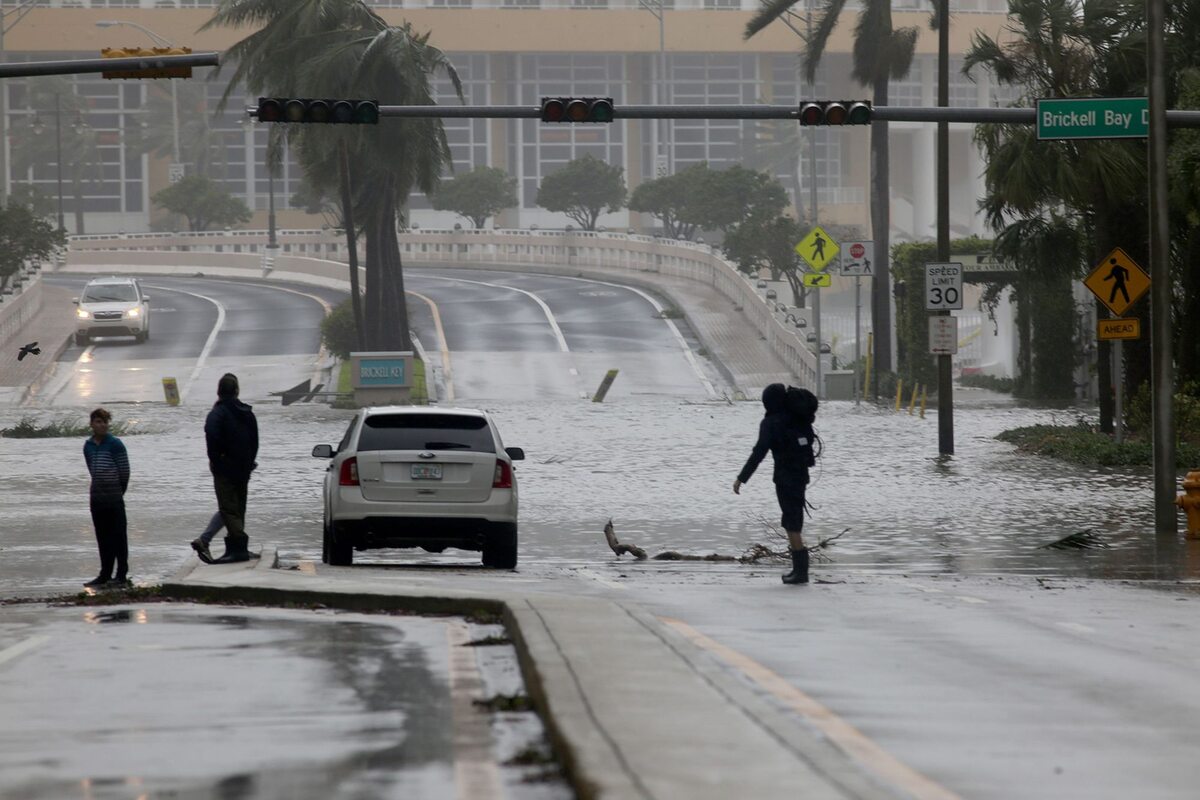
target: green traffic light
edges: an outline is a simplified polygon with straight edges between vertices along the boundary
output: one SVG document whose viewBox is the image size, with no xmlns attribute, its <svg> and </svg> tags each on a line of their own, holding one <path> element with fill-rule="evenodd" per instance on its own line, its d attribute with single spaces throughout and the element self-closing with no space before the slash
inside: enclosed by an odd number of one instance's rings
<svg viewBox="0 0 1200 800">
<path fill-rule="evenodd" d="M 869 103 L 860 101 L 850 104 L 846 124 L 867 124 L 871 122 L 872 109 Z"/>
<path fill-rule="evenodd" d="M 360 101 L 355 105 L 353 117 L 353 122 L 359 124 L 378 124 L 380 116 L 378 105 L 375 101 Z"/>
</svg>

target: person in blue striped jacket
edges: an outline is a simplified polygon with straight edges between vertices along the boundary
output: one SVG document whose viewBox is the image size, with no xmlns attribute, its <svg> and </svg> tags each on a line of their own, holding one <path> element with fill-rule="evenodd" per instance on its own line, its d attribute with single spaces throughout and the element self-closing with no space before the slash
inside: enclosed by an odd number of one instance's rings
<svg viewBox="0 0 1200 800">
<path fill-rule="evenodd" d="M 127 525 L 124 497 L 130 478 L 130 467 L 126 449 L 121 440 L 108 432 L 112 414 L 103 408 L 97 408 L 90 413 L 90 425 L 93 435 L 84 442 L 83 451 L 86 464 L 91 477 L 90 506 L 101 562 L 101 570 L 98 576 L 84 585 L 91 588 L 111 588 L 128 585 L 128 558 Z"/>
</svg>

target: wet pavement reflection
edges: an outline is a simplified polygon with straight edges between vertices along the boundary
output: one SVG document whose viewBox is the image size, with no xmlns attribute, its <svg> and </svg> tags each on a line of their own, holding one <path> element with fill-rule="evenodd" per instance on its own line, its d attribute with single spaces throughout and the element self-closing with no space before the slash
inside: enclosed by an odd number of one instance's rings
<svg viewBox="0 0 1200 800">
<path fill-rule="evenodd" d="M 963 389 L 956 393 L 956 455 L 938 457 L 936 412 L 923 418 L 865 404 L 824 402 L 816 426 L 826 448 L 809 488 L 814 510 L 805 534 L 822 539 L 849 529 L 829 552 L 839 567 L 885 572 L 969 572 L 1164 579 L 1200 576 L 1200 553 L 1179 538 L 1154 535 L 1150 469 L 1088 469 L 1018 453 L 994 437 L 1003 430 L 1034 424 L 1074 424 L 1086 411 L 1021 408 L 999 395 Z M 496 415 L 505 444 L 524 447 L 528 459 L 519 464 L 522 563 L 575 565 L 609 557 L 601 529 L 611 516 L 621 539 L 651 551 L 740 554 L 752 542 L 770 543 L 778 514 L 767 462 L 737 497 L 729 489 L 751 446 L 762 411 L 758 401 L 703 403 L 656 397 L 636 397 L 603 404 L 575 401 L 473 402 Z M 0 449 L 0 475 L 3 479 L 0 594 L 72 591 L 95 572 L 95 547 L 86 503 L 87 483 L 78 440 L 3 440 Z M 199 533 L 215 506 L 204 456 L 201 406 L 117 405 L 115 414 L 150 433 L 125 437 L 134 473 L 128 498 L 133 577 L 144 583 L 171 573 L 190 555 L 187 543 Z M 286 561 L 320 560 L 321 482 L 326 462 L 309 456 L 314 443 L 337 444 L 352 413 L 313 404 L 286 407 L 260 401 L 261 467 L 252 480 L 248 525 L 253 545 L 275 544 Z M 475 553 L 404 551 L 362 553 L 361 563 L 479 563 Z M 1107 547 L 1062 552 L 1041 547 L 1084 529 L 1094 532 Z M 59 418 L 65 411 L 0 410 L 0 426 L 9 426 L 26 413 Z"/>
</svg>

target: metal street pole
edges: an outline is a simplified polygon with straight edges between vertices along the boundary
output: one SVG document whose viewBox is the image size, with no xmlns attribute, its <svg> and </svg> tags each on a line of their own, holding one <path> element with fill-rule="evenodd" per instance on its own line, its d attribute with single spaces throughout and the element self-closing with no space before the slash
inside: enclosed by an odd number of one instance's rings
<svg viewBox="0 0 1200 800">
<path fill-rule="evenodd" d="M 653 84 L 655 102 L 661 104 L 667 103 L 667 87 L 668 83 L 665 50 L 665 8 L 662 0 L 638 0 L 640 5 L 657 19 L 659 28 L 658 73 L 658 80 Z M 668 141 L 668 122 L 661 117 L 652 129 L 654 139 L 653 148 L 655 159 L 653 174 L 655 178 L 661 178 L 672 173 Z"/>
<path fill-rule="evenodd" d="M 1178 531 L 1177 511 L 1174 505 L 1176 482 L 1176 457 L 1173 405 L 1174 386 L 1171 307 L 1173 283 L 1170 268 L 1170 240 L 1167 187 L 1167 129 L 1165 55 L 1165 0 L 1147 0 L 1148 69 L 1149 83 L 1148 158 L 1151 303 L 1152 410 L 1155 526 L 1159 533 L 1175 535 Z"/>
<path fill-rule="evenodd" d="M 65 230 L 64 219 L 63 191 L 62 180 L 62 158 L 61 135 L 61 111 L 60 96 L 55 92 L 55 126 L 56 148 L 56 171 L 57 193 L 57 221 L 59 230 Z"/>
<path fill-rule="evenodd" d="M 816 387 L 814 392 L 818 398 L 824 398 L 823 385 L 822 331 L 821 318 L 821 287 L 813 287 L 816 343 Z M 817 126 L 810 126 L 808 161 L 809 167 L 810 205 L 813 225 L 819 224 L 816 141 L 817 135 Z M 806 42 L 811 41 L 812 31 L 812 15 L 811 2 L 806 2 Z"/>
<path fill-rule="evenodd" d="M 948 122 L 942 120 L 937 122 L 936 140 L 937 204 L 937 242 L 938 260 L 943 263 L 950 262 L 949 157 L 949 135 Z M 952 456 L 954 449 L 952 355 L 940 353 L 937 357 L 938 369 L 938 438 L 939 454 Z M 938 39 L 938 108 L 949 107 L 949 0 L 938 0 L 937 5 Z M 935 312 L 945 316 L 954 316 L 950 310 Z"/>
</svg>

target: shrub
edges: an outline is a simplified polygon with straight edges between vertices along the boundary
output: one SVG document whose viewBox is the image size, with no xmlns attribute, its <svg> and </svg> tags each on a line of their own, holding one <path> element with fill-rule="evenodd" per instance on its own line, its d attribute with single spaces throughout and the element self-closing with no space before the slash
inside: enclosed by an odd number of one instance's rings
<svg viewBox="0 0 1200 800">
<path fill-rule="evenodd" d="M 332 310 L 321 323 L 321 334 L 323 343 L 327 350 L 340 359 L 344 360 L 348 359 L 351 351 L 357 349 L 357 336 L 351 299 L 348 298 Z"/>
<path fill-rule="evenodd" d="M 1174 396 L 1174 420 L 1177 442 L 1200 445 L 1200 383 L 1190 382 L 1184 384 Z M 1125 411 L 1125 425 L 1130 432 L 1146 437 L 1150 437 L 1152 430 L 1152 408 L 1150 384 L 1146 382 L 1136 390 L 1128 401 Z"/>
<path fill-rule="evenodd" d="M 1012 378 L 1003 377 L 981 374 L 965 374 L 960 377 L 959 382 L 963 387 L 980 388 L 1003 393 L 1012 393 L 1014 382 Z"/>
</svg>

